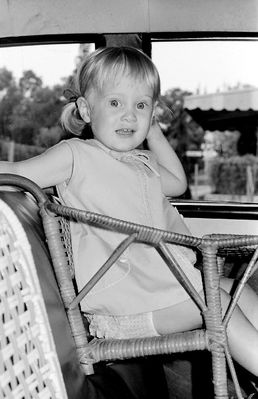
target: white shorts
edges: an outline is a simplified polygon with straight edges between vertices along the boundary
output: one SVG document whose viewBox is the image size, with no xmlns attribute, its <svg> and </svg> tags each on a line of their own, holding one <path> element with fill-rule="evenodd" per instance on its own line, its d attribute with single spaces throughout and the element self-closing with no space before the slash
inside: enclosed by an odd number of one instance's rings
<svg viewBox="0 0 258 399">
<path fill-rule="evenodd" d="M 154 313 L 150 312 L 138 314 L 121 316 L 107 315 L 84 314 L 89 322 L 89 326 L 90 334 L 95 337 L 102 338 L 126 339 L 127 338 L 141 338 L 146 337 L 159 336 L 159 335 L 154 326 L 153 321 L 153 314 Z"/>
</svg>

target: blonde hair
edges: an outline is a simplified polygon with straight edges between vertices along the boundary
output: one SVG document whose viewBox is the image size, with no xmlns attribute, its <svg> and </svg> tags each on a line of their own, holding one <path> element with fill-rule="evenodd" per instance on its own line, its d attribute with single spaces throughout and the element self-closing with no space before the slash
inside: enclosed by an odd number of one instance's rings
<svg viewBox="0 0 258 399">
<path fill-rule="evenodd" d="M 123 47 L 108 47 L 96 50 L 88 55 L 82 62 L 77 71 L 73 84 L 74 85 L 72 102 L 69 102 L 64 108 L 61 117 L 61 123 L 65 130 L 67 130 L 76 135 L 80 135 L 85 126 L 85 122 L 81 118 L 76 105 L 76 99 L 82 96 L 87 97 L 92 89 L 101 91 L 106 83 L 115 80 L 117 76 L 127 74 L 136 80 L 144 80 L 153 91 L 153 100 L 156 101 L 160 98 L 160 78 L 157 69 L 150 58 L 140 50 L 132 47 Z"/>
</svg>

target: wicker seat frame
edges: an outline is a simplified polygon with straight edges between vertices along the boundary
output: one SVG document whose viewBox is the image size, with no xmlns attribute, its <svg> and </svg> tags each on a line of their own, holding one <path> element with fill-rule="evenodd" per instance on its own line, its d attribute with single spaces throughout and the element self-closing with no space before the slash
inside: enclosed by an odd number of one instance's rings
<svg viewBox="0 0 258 399">
<path fill-rule="evenodd" d="M 0 185 L 11 185 L 22 189 L 32 194 L 38 203 L 39 208 L 48 245 L 60 291 L 67 314 L 81 365 L 85 373 L 89 374 L 93 372 L 93 364 L 102 361 L 108 361 L 153 355 L 168 354 L 200 350 L 208 350 L 211 354 L 214 391 L 214 399 L 228 399 L 227 372 L 228 367 L 234 384 L 237 399 L 243 398 L 228 345 L 227 334 L 227 326 L 237 302 L 248 279 L 257 268 L 258 248 L 258 236 L 248 236 L 216 234 L 207 235 L 202 238 L 178 234 L 116 219 L 103 215 L 67 207 L 53 202 L 47 196 L 36 184 L 27 179 L 15 175 L 1 174 L 0 179 Z M 79 305 L 81 299 L 85 296 L 132 242 L 138 242 L 150 245 L 157 249 L 169 268 L 192 298 L 200 309 L 204 319 L 204 327 L 200 329 L 150 338 L 120 339 L 94 339 L 88 342 L 85 326 Z M 69 241 L 69 220 L 74 220 L 125 234 L 129 236 L 114 251 L 112 255 L 77 296 L 74 287 L 72 269 L 72 259 Z M 223 269 L 222 261 L 228 253 L 233 254 L 250 255 L 251 259 L 241 278 L 226 312 L 222 318 L 221 302 L 219 286 L 221 273 Z M 166 243 L 182 245 L 195 249 L 200 252 L 202 259 L 202 268 L 205 296 L 205 302 L 196 291 L 174 258 Z"/>
</svg>

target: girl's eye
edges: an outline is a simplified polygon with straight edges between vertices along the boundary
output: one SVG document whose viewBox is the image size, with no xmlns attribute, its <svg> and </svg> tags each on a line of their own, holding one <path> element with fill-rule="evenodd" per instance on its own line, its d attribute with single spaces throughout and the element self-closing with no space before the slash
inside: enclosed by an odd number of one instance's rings
<svg viewBox="0 0 258 399">
<path fill-rule="evenodd" d="M 137 104 L 137 108 L 140 109 L 144 109 L 146 105 L 145 103 L 141 102 Z"/>
<path fill-rule="evenodd" d="M 111 107 L 118 107 L 119 106 L 119 102 L 116 100 L 111 100 L 110 103 Z"/>
</svg>

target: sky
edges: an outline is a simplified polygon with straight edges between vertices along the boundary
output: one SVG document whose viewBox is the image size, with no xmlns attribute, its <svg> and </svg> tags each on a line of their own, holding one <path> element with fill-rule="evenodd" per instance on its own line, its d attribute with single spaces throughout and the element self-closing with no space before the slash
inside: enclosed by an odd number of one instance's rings
<svg viewBox="0 0 258 399">
<path fill-rule="evenodd" d="M 213 41 L 205 41 L 199 42 L 189 41 L 153 43 L 152 58 L 158 68 L 161 78 L 161 85 L 162 93 L 171 88 L 176 87 L 193 92 L 208 93 L 214 92 L 218 89 L 223 90 L 227 86 L 235 86 L 239 84 L 248 84 L 258 87 L 258 41 Z M 78 54 L 79 44 L 62 45 L 51 45 L 9 48 L 0 48 L 0 68 L 5 67 L 12 71 L 16 79 L 20 78 L 24 70 L 31 69 L 43 80 L 43 85 L 51 86 L 61 82 L 62 78 L 71 74 L 75 67 L 76 58 Z"/>
<path fill-rule="evenodd" d="M 47 86 L 52 86 L 61 82 L 61 79 L 70 75 L 75 67 L 75 63 L 79 48 L 78 44 L 65 44 L 60 45 L 43 45 L 39 46 L 35 45 L 31 46 L 24 46 L 0 48 L 0 68 L 6 67 L 8 70 L 12 71 L 16 79 L 20 78 L 24 70 L 32 70 L 43 80 L 43 84 Z"/>
<path fill-rule="evenodd" d="M 195 93 L 198 88 L 201 93 L 205 92 L 210 93 L 215 92 L 219 88 L 221 92 L 227 85 L 234 86 L 238 84 L 249 84 L 258 87 L 258 41 L 223 41 L 204 41 L 200 42 L 189 41 L 183 42 L 157 43 L 153 44 L 152 57 L 160 73 L 163 92 L 169 88 L 178 86 L 182 89 L 189 90 Z"/>
</svg>

